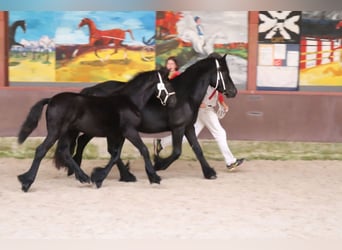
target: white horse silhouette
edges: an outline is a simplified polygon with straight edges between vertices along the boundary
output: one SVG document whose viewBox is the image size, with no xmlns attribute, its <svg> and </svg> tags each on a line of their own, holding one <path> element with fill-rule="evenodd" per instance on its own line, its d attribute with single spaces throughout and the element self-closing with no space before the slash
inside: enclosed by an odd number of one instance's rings
<svg viewBox="0 0 342 250">
<path fill-rule="evenodd" d="M 219 39 L 226 39 L 225 35 L 221 32 L 215 32 L 210 35 L 206 35 L 202 36 L 198 35 L 196 28 L 196 24 L 194 21 L 193 17 L 190 15 L 186 15 L 184 18 L 183 22 L 178 24 L 177 27 L 179 38 L 183 40 L 184 42 L 188 42 L 192 43 L 193 49 L 201 56 L 206 56 L 214 52 L 214 45 L 216 40 Z"/>
</svg>

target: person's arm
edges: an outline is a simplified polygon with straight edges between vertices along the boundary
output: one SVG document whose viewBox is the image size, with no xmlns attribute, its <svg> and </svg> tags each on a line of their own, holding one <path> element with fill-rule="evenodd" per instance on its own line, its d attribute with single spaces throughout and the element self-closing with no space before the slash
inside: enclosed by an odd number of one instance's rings
<svg viewBox="0 0 342 250">
<path fill-rule="evenodd" d="M 225 112 L 228 112 L 229 108 L 229 106 L 225 103 L 223 94 L 222 93 L 218 93 L 218 101 L 224 108 Z"/>
</svg>

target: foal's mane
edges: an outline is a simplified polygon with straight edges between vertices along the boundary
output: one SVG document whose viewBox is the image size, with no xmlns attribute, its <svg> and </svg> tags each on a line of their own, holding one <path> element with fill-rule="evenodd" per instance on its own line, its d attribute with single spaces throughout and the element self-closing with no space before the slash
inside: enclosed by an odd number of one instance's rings
<svg viewBox="0 0 342 250">
<path fill-rule="evenodd" d="M 158 75 L 157 75 L 159 71 L 157 70 L 150 70 L 152 71 L 141 72 L 135 75 L 131 80 L 126 83 L 125 82 L 125 86 L 122 90 L 122 93 L 126 93 L 131 91 L 135 91 L 142 88 L 144 83 L 148 83 L 152 82 L 153 78 L 154 77 L 158 77 Z"/>
</svg>

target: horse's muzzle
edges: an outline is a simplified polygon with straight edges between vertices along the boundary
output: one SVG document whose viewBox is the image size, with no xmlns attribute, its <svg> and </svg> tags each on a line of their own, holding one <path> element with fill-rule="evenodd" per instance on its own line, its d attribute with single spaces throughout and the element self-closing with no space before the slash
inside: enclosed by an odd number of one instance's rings
<svg viewBox="0 0 342 250">
<path fill-rule="evenodd" d="M 227 89 L 224 93 L 225 96 L 229 98 L 233 98 L 237 95 L 238 91 L 235 87 L 234 89 L 228 90 Z"/>
</svg>

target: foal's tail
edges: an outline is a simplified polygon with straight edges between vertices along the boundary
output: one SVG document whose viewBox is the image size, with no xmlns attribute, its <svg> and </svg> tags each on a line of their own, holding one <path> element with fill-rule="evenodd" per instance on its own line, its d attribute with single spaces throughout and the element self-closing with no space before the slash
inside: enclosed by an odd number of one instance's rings
<svg viewBox="0 0 342 250">
<path fill-rule="evenodd" d="M 22 125 L 18 135 L 18 142 L 19 144 L 23 143 L 32 132 L 38 125 L 39 120 L 40 120 L 44 105 L 48 104 L 50 98 L 44 98 L 31 107 L 31 109 L 26 119 Z"/>
</svg>

